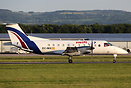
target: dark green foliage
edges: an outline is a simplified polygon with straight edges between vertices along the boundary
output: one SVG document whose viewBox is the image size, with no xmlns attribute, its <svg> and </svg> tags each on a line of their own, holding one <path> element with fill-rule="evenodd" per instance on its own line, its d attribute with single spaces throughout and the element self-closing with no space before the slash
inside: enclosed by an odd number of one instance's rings
<svg viewBox="0 0 131 88">
<path fill-rule="evenodd" d="M 88 25 L 81 25 L 65 24 L 62 25 L 50 24 L 34 25 L 31 25 L 19 24 L 22 29 L 23 29 L 25 33 L 131 33 L 131 24 L 119 24 L 105 25 L 101 25 L 97 23 L 96 24 Z M 0 33 L 7 33 L 7 31 L 5 27 L 6 26 L 0 25 Z"/>
<path fill-rule="evenodd" d="M 131 33 L 131 24 L 121 24 L 105 25 L 101 25 L 97 23 L 96 24 L 88 25 L 78 25 L 68 24 L 58 25 L 54 24 L 56 25 L 50 24 L 34 25 L 28 25 L 20 24 L 20 25 L 24 30 L 26 33 Z"/>
<path fill-rule="evenodd" d="M 0 25 L 0 33 L 7 33 L 6 27 L 4 25 Z"/>
</svg>

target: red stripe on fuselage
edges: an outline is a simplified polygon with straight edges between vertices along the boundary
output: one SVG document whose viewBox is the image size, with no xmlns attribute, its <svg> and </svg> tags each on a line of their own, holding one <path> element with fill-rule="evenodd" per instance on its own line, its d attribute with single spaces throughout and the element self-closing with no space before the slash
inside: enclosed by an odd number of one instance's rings
<svg viewBox="0 0 131 88">
<path fill-rule="evenodd" d="M 13 32 L 10 33 L 12 33 L 18 38 L 21 44 L 24 49 L 28 49 L 26 45 L 21 39 L 20 37 Z"/>
</svg>

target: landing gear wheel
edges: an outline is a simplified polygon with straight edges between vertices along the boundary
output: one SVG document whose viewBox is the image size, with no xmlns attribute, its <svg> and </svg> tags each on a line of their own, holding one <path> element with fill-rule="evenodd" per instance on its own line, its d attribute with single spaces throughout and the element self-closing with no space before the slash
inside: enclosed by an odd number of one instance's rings
<svg viewBox="0 0 131 88">
<path fill-rule="evenodd" d="M 113 63 L 116 63 L 116 60 L 113 60 Z"/>
<path fill-rule="evenodd" d="M 69 58 L 69 63 L 73 63 L 74 62 L 70 59 Z"/>
<path fill-rule="evenodd" d="M 116 60 L 117 54 L 114 54 L 114 58 L 113 63 L 116 63 Z"/>
<path fill-rule="evenodd" d="M 71 56 L 69 56 L 68 61 L 69 63 L 73 63 L 72 58 L 71 60 Z"/>
</svg>

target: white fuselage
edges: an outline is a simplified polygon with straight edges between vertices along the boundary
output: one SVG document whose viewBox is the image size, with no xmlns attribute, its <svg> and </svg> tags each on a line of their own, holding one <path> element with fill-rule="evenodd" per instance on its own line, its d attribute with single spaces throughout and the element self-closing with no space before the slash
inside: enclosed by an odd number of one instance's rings
<svg viewBox="0 0 131 88">
<path fill-rule="evenodd" d="M 41 41 L 37 40 L 33 41 L 36 43 L 42 53 L 48 53 L 53 52 L 55 53 L 60 52 L 58 53 L 62 52 L 61 53 L 65 51 L 67 47 L 76 47 L 87 46 L 91 46 L 92 41 L 93 43 L 93 48 L 94 46 L 93 53 L 94 54 L 126 54 L 128 53 L 124 50 L 115 46 L 110 46 L 112 45 L 106 46 L 104 45 L 109 43 L 107 41 L 97 40 L 92 40 L 94 41 L 90 40 L 82 40 L 84 41 L 78 40 L 71 40 L 73 41 L 69 40 L 39 40 Z M 87 51 L 89 51 L 88 49 Z"/>
</svg>

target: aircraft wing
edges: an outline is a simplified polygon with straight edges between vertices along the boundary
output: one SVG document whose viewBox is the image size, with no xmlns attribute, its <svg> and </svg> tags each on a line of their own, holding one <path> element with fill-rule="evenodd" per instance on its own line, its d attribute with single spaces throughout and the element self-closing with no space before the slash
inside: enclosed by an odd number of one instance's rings
<svg viewBox="0 0 131 88">
<path fill-rule="evenodd" d="M 90 46 L 83 46 L 79 47 L 67 47 L 65 51 L 64 50 L 63 55 L 74 56 L 78 55 L 91 53 L 92 47 Z"/>
<path fill-rule="evenodd" d="M 57 54 L 62 55 L 65 50 L 57 50 L 52 52 L 55 54 Z"/>
</svg>

